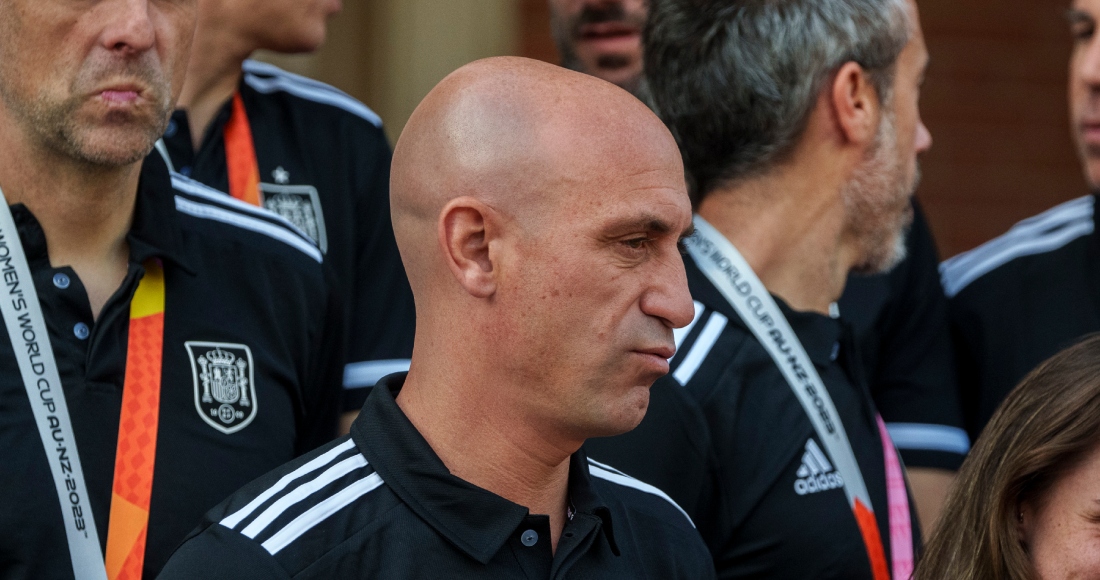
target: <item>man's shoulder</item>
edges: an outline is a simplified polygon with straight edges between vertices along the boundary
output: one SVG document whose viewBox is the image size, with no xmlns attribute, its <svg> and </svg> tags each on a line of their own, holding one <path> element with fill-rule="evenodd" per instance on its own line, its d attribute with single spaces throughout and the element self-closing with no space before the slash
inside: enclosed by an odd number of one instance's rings
<svg viewBox="0 0 1100 580">
<path fill-rule="evenodd" d="M 345 125 L 355 126 L 360 125 L 374 133 L 381 134 L 382 120 L 378 114 L 357 99 L 334 87 L 320 81 L 286 71 L 274 65 L 253 60 L 246 60 L 242 65 L 244 85 L 259 94 L 277 97 L 281 103 L 293 108 L 307 108 L 311 114 L 311 119 L 315 120 L 320 116 Z"/>
<path fill-rule="evenodd" d="M 594 484 L 600 495 L 609 506 L 633 514 L 641 513 L 650 516 L 644 520 L 637 520 L 630 518 L 632 524 L 650 526 L 656 528 L 694 530 L 696 526 L 685 510 L 659 488 L 634 478 L 607 464 L 587 458 L 588 469 Z"/>
<path fill-rule="evenodd" d="M 1061 204 L 1016 224 L 1004 234 L 974 249 L 944 261 L 940 266 L 941 282 L 948 298 L 956 302 L 972 295 L 980 295 L 992 292 L 1000 294 L 1013 289 L 1026 290 L 1031 284 L 1055 285 L 1059 275 L 1077 268 L 1071 268 L 1084 258 L 1095 229 L 1095 196 L 1087 195 Z"/>
<path fill-rule="evenodd" d="M 674 339 L 677 351 L 670 361 L 670 377 L 679 385 L 685 387 L 704 407 L 713 393 L 738 387 L 749 372 L 774 370 L 776 377 L 782 378 L 774 365 L 745 365 L 746 361 L 771 361 L 766 352 L 746 325 L 728 304 L 709 295 L 705 292 L 697 292 L 693 285 L 694 313 L 693 320 L 685 327 L 674 331 Z"/>
<path fill-rule="evenodd" d="M 263 569 L 276 569 L 289 577 L 331 557 L 349 544 L 366 541 L 362 531 L 386 516 L 399 503 L 394 495 L 386 490 L 385 482 L 369 463 L 348 435 L 291 462 L 250 483 L 206 515 L 203 525 L 179 548 L 166 570 L 173 572 L 163 577 L 190 578 L 206 560 L 214 567 L 223 559 L 233 559 L 238 554 Z M 211 577 L 226 578 L 231 576 L 218 574 Z"/>
<path fill-rule="evenodd" d="M 175 207 L 185 232 L 197 232 L 196 236 L 189 236 L 189 242 L 199 245 L 202 252 L 224 252 L 232 250 L 228 242 L 248 247 L 250 260 L 263 256 L 288 263 L 301 262 L 308 268 L 314 268 L 323 262 L 323 254 L 307 235 L 289 221 L 273 212 L 238 200 L 224 193 L 177 173 L 171 173 L 171 184 Z"/>
</svg>

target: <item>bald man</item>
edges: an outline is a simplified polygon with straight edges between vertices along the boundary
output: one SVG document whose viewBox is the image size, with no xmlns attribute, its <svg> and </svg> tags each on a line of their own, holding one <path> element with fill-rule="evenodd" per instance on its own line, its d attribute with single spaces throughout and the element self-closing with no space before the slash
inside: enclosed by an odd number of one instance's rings
<svg viewBox="0 0 1100 580">
<path fill-rule="evenodd" d="M 674 350 L 673 329 L 686 325 L 694 315 L 678 244 L 691 230 L 691 210 L 674 138 L 643 104 L 612 84 L 549 65 L 515 57 L 478 61 L 450 75 L 429 94 L 414 113 L 396 146 L 391 182 L 394 229 L 416 301 L 417 329 L 410 371 L 379 383 L 347 436 L 256 481 L 209 513 L 206 522 L 175 554 L 161 578 L 359 578 L 713 578 L 711 559 L 686 514 L 660 491 L 586 458 L 580 447 L 586 438 L 624 432 L 639 424 L 647 408 L 651 383 L 666 373 Z"/>
</svg>

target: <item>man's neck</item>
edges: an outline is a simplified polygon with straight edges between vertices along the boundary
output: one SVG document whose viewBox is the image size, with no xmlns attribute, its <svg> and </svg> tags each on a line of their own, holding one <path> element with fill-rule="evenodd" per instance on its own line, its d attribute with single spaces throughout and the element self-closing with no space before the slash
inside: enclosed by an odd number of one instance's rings
<svg viewBox="0 0 1100 580">
<path fill-rule="evenodd" d="M 9 204 L 22 203 L 33 213 L 45 233 L 50 263 L 54 267 L 69 266 L 76 272 L 87 292 L 93 316 L 97 318 L 105 303 L 121 284 L 127 272 L 129 249 L 126 238 L 132 223 L 142 162 L 120 167 L 104 167 L 80 162 L 38 144 L 0 114 L 0 183 Z"/>
<path fill-rule="evenodd" d="M 551 543 L 554 550 L 565 525 L 570 457 L 582 442 L 554 444 L 539 428 L 502 404 L 499 396 L 480 398 L 481 386 L 491 383 L 494 393 L 506 392 L 507 387 L 495 381 L 462 382 L 460 372 L 437 378 L 429 368 L 421 375 L 415 361 L 396 402 L 453 475 L 527 508 L 534 514 L 546 514 L 550 517 Z"/>
<path fill-rule="evenodd" d="M 828 314 L 830 305 L 840 297 L 855 258 L 843 237 L 845 210 L 839 194 L 841 179 L 831 179 L 828 171 L 802 171 L 786 168 L 709 193 L 702 201 L 697 212 L 728 239 L 740 251 L 767 289 L 787 302 L 793 309 Z"/>
<path fill-rule="evenodd" d="M 198 149 L 207 130 L 223 106 L 234 95 L 242 74 L 241 65 L 256 48 L 244 39 L 224 21 L 213 14 L 202 18 L 196 31 L 185 82 L 178 103 L 178 108 L 187 110 L 193 149 Z"/>
</svg>

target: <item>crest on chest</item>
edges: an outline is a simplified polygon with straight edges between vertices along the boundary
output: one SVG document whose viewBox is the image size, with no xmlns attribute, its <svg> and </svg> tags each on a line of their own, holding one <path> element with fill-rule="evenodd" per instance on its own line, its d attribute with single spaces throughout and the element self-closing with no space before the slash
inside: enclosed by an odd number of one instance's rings
<svg viewBox="0 0 1100 580">
<path fill-rule="evenodd" d="M 253 360 L 251 350 L 247 345 L 230 343 L 189 341 L 184 343 L 188 353 L 193 375 L 195 406 L 200 417 L 209 425 L 226 434 L 232 434 L 246 427 L 256 417 L 257 403 L 253 372 Z"/>
<path fill-rule="evenodd" d="M 299 228 L 315 242 L 323 253 L 327 252 L 327 234 L 320 199 L 316 188 L 308 185 L 292 185 L 261 183 L 261 203 L 264 208 L 277 214 L 286 219 Z"/>
</svg>

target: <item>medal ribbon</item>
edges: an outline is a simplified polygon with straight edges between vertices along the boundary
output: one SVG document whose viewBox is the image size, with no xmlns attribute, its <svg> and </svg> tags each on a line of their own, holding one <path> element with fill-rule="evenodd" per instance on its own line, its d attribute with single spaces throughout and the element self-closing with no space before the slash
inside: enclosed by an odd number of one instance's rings
<svg viewBox="0 0 1100 580">
<path fill-rule="evenodd" d="M 142 578 L 156 450 L 162 370 L 165 297 L 164 273 L 160 260 L 148 260 L 145 264 L 145 274 L 139 284 L 131 303 L 127 356 L 111 502 L 105 563 L 109 580 L 138 580 Z"/>
<path fill-rule="evenodd" d="M 260 206 L 259 191 L 260 177 L 252 133 L 241 96 L 239 91 L 234 93 L 230 117 L 224 129 L 224 135 L 230 196 L 256 206 Z"/>
<path fill-rule="evenodd" d="M 839 415 L 823 382 L 800 341 L 771 295 L 733 244 L 697 214 L 694 218 L 695 234 L 684 241 L 689 253 L 704 274 L 726 299 L 772 358 L 806 413 L 844 482 L 843 488 L 864 542 L 874 580 L 890 580 L 890 568 L 872 505 L 861 471 Z M 896 471 L 892 471 L 887 460 L 888 505 L 893 508 L 898 499 L 890 494 L 890 485 L 900 485 L 903 494 L 905 485 L 896 457 L 888 452 L 894 449 L 887 436 L 884 445 L 888 457 L 893 457 Z M 898 541 L 894 534 L 895 520 L 892 509 L 888 512 L 893 540 Z M 892 556 L 901 555 L 896 544 L 892 544 Z M 894 570 L 904 570 L 895 562 Z M 908 580 L 907 574 L 897 580 Z M 904 517 L 908 520 L 907 504 Z M 902 479 L 893 481 L 894 475 Z"/>
<path fill-rule="evenodd" d="M 891 548 L 893 567 L 893 579 L 898 580 L 909 580 L 914 570 L 914 561 L 909 501 L 905 480 L 896 448 L 881 416 L 876 416 L 883 447 L 886 471 L 887 499 L 891 538 Z"/>
</svg>

